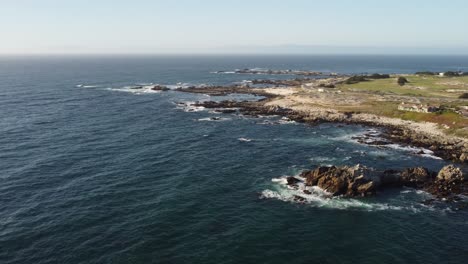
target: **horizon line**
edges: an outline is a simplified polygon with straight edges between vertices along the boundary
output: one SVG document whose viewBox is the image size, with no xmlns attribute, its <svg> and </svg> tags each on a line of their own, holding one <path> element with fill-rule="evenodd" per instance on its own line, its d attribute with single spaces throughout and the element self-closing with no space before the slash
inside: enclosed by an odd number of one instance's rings
<svg viewBox="0 0 468 264">
<path fill-rule="evenodd" d="M 89 52 L 87 53 L 76 53 L 72 52 L 56 53 L 0 53 L 0 56 L 76 56 L 468 56 L 468 52 L 466 53 L 391 53 L 352 53 L 354 52 L 346 53 L 336 53 L 332 52 L 328 53 L 303 53 L 279 52 L 275 53 L 247 52 L 218 52 L 214 53 L 192 52 L 194 53 L 186 52 L 178 52 L 180 53 L 172 52 L 168 53 L 148 52 L 144 52 L 140 53 L 136 52 L 108 53 Z"/>
</svg>

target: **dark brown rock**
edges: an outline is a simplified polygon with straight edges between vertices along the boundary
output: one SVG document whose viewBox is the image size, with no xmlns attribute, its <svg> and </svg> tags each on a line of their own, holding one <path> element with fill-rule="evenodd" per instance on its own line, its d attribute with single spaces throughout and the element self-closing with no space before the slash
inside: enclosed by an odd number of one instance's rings
<svg viewBox="0 0 468 264">
<path fill-rule="evenodd" d="M 300 182 L 300 180 L 292 176 L 288 176 L 290 177 L 287 177 L 287 184 L 290 185 L 294 185 Z"/>
<path fill-rule="evenodd" d="M 170 90 L 168 87 L 159 85 L 157 85 L 152 88 L 151 89 L 151 90 L 158 91 L 166 91 Z"/>
<path fill-rule="evenodd" d="M 294 195 L 294 201 L 299 202 L 305 202 L 306 200 L 304 197 L 296 195 Z"/>
<path fill-rule="evenodd" d="M 453 166 L 453 165 L 450 165 L 446 166 L 440 170 L 437 176 L 437 180 L 441 181 L 450 182 L 463 182 L 464 180 L 463 174 L 461 170 L 460 169 Z"/>
<path fill-rule="evenodd" d="M 300 175 L 305 178 L 306 186 L 317 186 L 335 196 L 340 196 L 342 195 L 350 197 L 361 196 L 366 196 L 373 195 L 376 189 L 376 185 L 373 181 L 373 177 L 368 168 L 359 165 L 351 167 L 346 166 L 340 167 L 333 166 L 331 167 L 319 167 L 314 170 L 304 172 Z"/>
<path fill-rule="evenodd" d="M 419 167 L 415 167 L 417 168 L 408 168 L 402 171 L 400 175 L 400 183 L 402 186 L 413 187 L 421 187 L 425 184 L 432 181 L 433 178 L 431 174 L 427 168 Z"/>
</svg>

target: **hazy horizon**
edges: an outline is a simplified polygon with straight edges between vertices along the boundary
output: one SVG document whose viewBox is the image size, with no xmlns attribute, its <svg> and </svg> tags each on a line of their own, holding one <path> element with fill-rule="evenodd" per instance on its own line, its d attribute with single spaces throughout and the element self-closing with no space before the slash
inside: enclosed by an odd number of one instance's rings
<svg viewBox="0 0 468 264">
<path fill-rule="evenodd" d="M 246 4 L 208 0 L 201 3 L 193 0 L 183 0 L 175 2 L 142 0 L 137 3 L 126 1 L 99 1 L 99 3 L 69 2 L 54 0 L 35 1 L 29 0 L 5 1 L 0 2 L 0 27 L 2 34 L 0 45 L 0 54 L 179 54 L 345 54 L 438 55 L 468 55 L 468 35 L 462 33 L 466 22 L 465 15 L 468 10 L 468 3 L 460 0 L 452 1 L 450 5 L 433 1 L 362 1 L 338 0 L 327 2 L 313 2 L 302 0 L 287 3 L 283 1 L 252 1 Z"/>
</svg>

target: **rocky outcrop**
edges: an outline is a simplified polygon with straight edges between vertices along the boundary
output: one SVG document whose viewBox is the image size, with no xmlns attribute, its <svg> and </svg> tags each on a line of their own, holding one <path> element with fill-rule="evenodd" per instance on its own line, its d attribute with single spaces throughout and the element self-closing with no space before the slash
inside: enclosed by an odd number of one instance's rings
<svg viewBox="0 0 468 264">
<path fill-rule="evenodd" d="M 393 170 L 379 171 L 360 165 L 354 166 L 333 166 L 329 167 L 325 166 L 317 167 L 316 169 L 302 172 L 300 176 L 303 180 L 306 186 L 317 186 L 335 196 L 358 197 L 372 196 L 379 190 L 398 187 L 409 187 L 426 190 L 437 197 L 442 198 L 450 199 L 459 194 L 467 194 L 468 189 L 465 182 L 462 171 L 452 165 L 444 167 L 438 174 L 434 173 L 423 167 L 408 168 L 401 170 Z M 296 184 L 298 179 L 289 176 L 287 180 L 289 185 Z"/>
<path fill-rule="evenodd" d="M 253 89 L 248 86 L 244 85 L 231 85 L 227 86 L 213 86 L 195 87 L 193 86 L 184 88 L 180 88 L 176 89 L 177 91 L 191 93 L 205 94 L 213 96 L 225 96 L 231 94 L 249 94 L 266 97 L 273 97 L 275 96 L 260 89 Z"/>
<path fill-rule="evenodd" d="M 258 74 L 279 75 L 294 75 L 311 76 L 315 76 L 328 75 L 321 72 L 309 71 L 287 70 L 276 70 L 266 69 L 268 70 L 262 69 L 238 69 L 240 70 L 235 70 L 234 73 L 239 74 Z M 221 72 L 216 72 L 219 73 L 223 73 Z"/>
<path fill-rule="evenodd" d="M 361 196 L 369 196 L 375 194 L 376 186 L 374 182 L 373 172 L 366 167 L 359 165 L 351 167 L 346 166 L 342 167 L 331 166 L 333 167 L 319 167 L 314 170 L 304 172 L 300 175 L 305 179 L 306 186 L 317 186 L 335 196 L 341 196 L 341 195 L 350 197 Z"/>
<path fill-rule="evenodd" d="M 393 127 L 387 126 L 387 130 L 383 137 L 389 141 L 429 149 L 434 152 L 435 155 L 444 159 L 467 164 L 468 162 L 468 142 L 454 138 L 450 139 L 440 136 L 428 136 L 423 133 L 415 133 L 414 131 L 400 127 Z"/>
<path fill-rule="evenodd" d="M 459 182 L 464 181 L 464 178 L 462 172 L 459 168 L 457 168 L 452 165 L 447 165 L 449 166 L 446 166 L 440 170 L 437 176 L 437 180 L 441 181 L 452 182 Z"/>
<path fill-rule="evenodd" d="M 383 128 L 384 132 L 380 141 L 374 141 L 370 143 L 373 145 L 387 145 L 391 143 L 397 143 L 431 150 L 437 156 L 447 160 L 468 164 L 468 144 L 466 140 L 455 137 L 447 137 L 443 135 L 429 134 L 423 129 L 416 129 L 410 125 L 386 119 L 382 117 L 351 112 L 343 112 L 316 108 L 314 111 L 301 111 L 275 105 L 271 105 L 272 98 L 281 96 L 268 93 L 260 89 L 254 89 L 235 85 L 224 87 L 210 87 L 198 88 L 194 87 L 179 89 L 179 91 L 197 93 L 203 93 L 213 95 L 224 95 L 232 93 L 237 93 L 261 95 L 265 98 L 255 102 L 237 102 L 233 101 L 215 102 L 208 102 L 200 103 L 200 105 L 209 108 L 238 108 L 240 113 L 251 116 L 268 115 L 279 115 L 290 119 L 297 122 L 305 122 L 311 124 L 316 124 L 328 122 L 350 124 L 359 124 Z M 362 143 L 367 144 L 368 139 L 364 137 L 356 140 Z"/>
<path fill-rule="evenodd" d="M 421 167 L 417 167 L 415 168 L 408 168 L 403 170 L 400 174 L 399 181 L 399 185 L 409 187 L 417 188 L 421 188 L 425 186 L 425 184 L 430 183 L 433 179 L 432 175 L 433 175 L 428 169 Z"/>
<path fill-rule="evenodd" d="M 300 182 L 300 180 L 294 177 L 290 176 L 285 180 L 287 180 L 287 184 L 290 185 L 294 185 Z"/>
<path fill-rule="evenodd" d="M 462 194 L 466 195 L 468 192 L 468 187 L 462 172 L 459 168 L 457 168 L 452 165 L 448 165 L 441 169 L 434 181 L 427 189 L 430 192 L 439 198 L 447 198 L 451 200 L 456 199 L 455 195 Z"/>
<path fill-rule="evenodd" d="M 151 90 L 158 91 L 166 91 L 170 90 L 168 87 L 159 85 L 157 85 L 153 87 L 152 86 Z"/>
</svg>

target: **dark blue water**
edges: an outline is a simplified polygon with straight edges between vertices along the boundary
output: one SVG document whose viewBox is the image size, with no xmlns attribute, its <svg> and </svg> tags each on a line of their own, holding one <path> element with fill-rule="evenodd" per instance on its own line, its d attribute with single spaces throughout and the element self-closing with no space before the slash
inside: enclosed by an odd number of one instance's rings
<svg viewBox="0 0 468 264">
<path fill-rule="evenodd" d="M 206 118 L 220 115 L 206 111 L 186 112 L 174 102 L 218 99 L 201 95 L 182 94 L 174 91 L 162 93 L 131 92 L 126 86 L 149 83 L 227 84 L 259 76 L 209 73 L 215 71 L 258 67 L 267 68 L 330 71 L 346 73 L 377 72 L 394 72 L 409 73 L 422 70 L 468 70 L 468 57 L 435 57 L 279 56 L 247 57 L 239 56 L 147 57 L 0 57 L 0 263 L 464 263 L 468 256 L 468 212 L 451 210 L 447 205 L 424 206 L 419 202 L 428 198 L 428 194 L 409 189 L 389 191 L 368 199 L 331 199 L 318 195 L 309 197 L 306 205 L 292 202 L 294 192 L 277 183 L 276 179 L 319 164 L 353 165 L 359 163 L 381 169 L 423 166 L 436 170 L 447 164 L 441 160 L 413 155 L 411 150 L 403 148 L 383 149 L 357 144 L 350 138 L 366 131 L 365 127 L 330 124 L 313 127 L 299 124 L 270 125 L 263 120 L 225 114 L 220 122 L 210 122 Z M 238 138 L 251 139 L 247 143 Z"/>
</svg>

